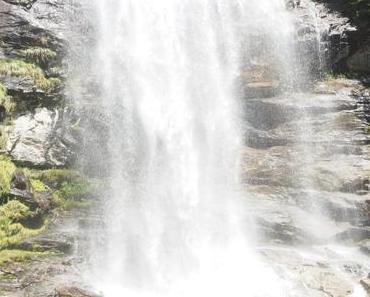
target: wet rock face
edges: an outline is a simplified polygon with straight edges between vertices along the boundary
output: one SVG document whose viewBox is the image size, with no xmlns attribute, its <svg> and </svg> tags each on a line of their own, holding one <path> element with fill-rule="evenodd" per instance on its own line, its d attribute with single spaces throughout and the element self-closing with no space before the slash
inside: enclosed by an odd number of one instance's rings
<svg viewBox="0 0 370 297">
<path fill-rule="evenodd" d="M 66 166 L 71 164 L 75 157 L 75 152 L 70 148 L 76 148 L 78 144 L 77 132 L 73 130 L 73 124 L 77 121 L 73 117 L 72 113 L 65 109 L 64 110 L 56 109 L 52 111 L 45 108 L 35 110 L 35 113 L 30 113 L 15 119 L 14 124 L 9 133 L 8 151 L 15 162 L 41 167 Z"/>
<path fill-rule="evenodd" d="M 360 95 L 354 99 L 353 94 L 362 94 L 361 87 L 358 82 L 339 80 L 322 83 L 317 88 L 319 94 L 296 94 L 287 98 L 282 95 L 277 97 L 248 100 L 246 104 L 246 141 L 244 178 L 250 197 L 256 198 L 257 217 L 260 227 L 261 238 L 270 242 L 303 243 L 308 241 L 317 242 L 330 240 L 354 243 L 364 240 L 369 234 L 369 211 L 368 198 L 370 191 L 369 183 L 370 169 L 369 154 L 370 156 L 369 136 L 365 129 L 367 124 Z M 317 232 L 319 217 L 326 219 L 327 231 Z M 278 211 L 283 207 L 284 211 Z"/>
<path fill-rule="evenodd" d="M 69 33 L 71 31 L 69 25 L 75 6 L 72 1 L 50 0 L 39 0 L 19 1 L 7 0 L 0 2 L 0 81 L 11 101 L 13 106 L 11 112 L 1 105 L 3 112 L 0 116 L 0 125 L 6 122 L 10 123 L 10 127 L 2 127 L 3 131 L 8 131 L 7 151 L 16 162 L 23 165 L 41 167 L 68 166 L 74 162 L 77 147 L 78 137 L 77 127 L 73 132 L 73 124 L 79 120 L 74 111 L 64 109 L 66 97 L 63 88 L 66 69 L 64 60 L 67 53 Z M 47 201 L 46 197 L 40 197 L 40 200 Z"/>
</svg>

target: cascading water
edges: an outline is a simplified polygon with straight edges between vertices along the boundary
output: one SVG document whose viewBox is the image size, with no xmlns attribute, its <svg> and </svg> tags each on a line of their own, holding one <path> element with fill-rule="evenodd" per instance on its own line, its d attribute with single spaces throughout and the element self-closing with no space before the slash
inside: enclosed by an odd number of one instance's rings
<svg viewBox="0 0 370 297">
<path fill-rule="evenodd" d="M 289 58 L 293 56 L 292 39 L 293 27 L 282 0 L 210 0 L 206 1 L 192 0 L 96 0 L 94 5 L 96 15 L 97 53 L 94 62 L 94 70 L 102 98 L 99 109 L 109 119 L 108 142 L 110 162 L 111 190 L 105 199 L 103 217 L 106 226 L 103 230 L 104 243 L 94 242 L 94 249 L 100 251 L 93 256 L 92 283 L 108 297 L 137 296 L 286 296 L 284 286 L 275 275 L 261 264 L 251 246 L 253 223 L 245 213 L 246 203 L 240 193 L 239 162 L 243 144 L 242 106 L 238 81 L 243 68 L 253 67 L 258 61 L 260 51 L 273 60 L 281 80 L 291 84 L 295 79 L 296 66 Z"/>
</svg>

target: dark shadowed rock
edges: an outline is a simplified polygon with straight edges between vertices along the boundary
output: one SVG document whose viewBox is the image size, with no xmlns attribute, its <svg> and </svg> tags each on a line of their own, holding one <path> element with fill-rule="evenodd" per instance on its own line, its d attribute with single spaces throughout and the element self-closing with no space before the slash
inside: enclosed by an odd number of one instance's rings
<svg viewBox="0 0 370 297">
<path fill-rule="evenodd" d="M 33 194 L 32 188 L 28 177 L 21 171 L 16 171 L 13 176 L 12 178 L 11 185 L 10 194 L 16 197 L 23 202 L 30 205 L 38 207 L 37 206 L 37 204 L 34 199 Z"/>
</svg>

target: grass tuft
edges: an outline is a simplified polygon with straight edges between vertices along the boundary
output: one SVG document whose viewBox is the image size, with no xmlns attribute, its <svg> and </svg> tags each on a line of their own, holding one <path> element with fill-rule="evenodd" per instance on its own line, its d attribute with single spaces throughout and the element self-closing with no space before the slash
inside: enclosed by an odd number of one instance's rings
<svg viewBox="0 0 370 297">
<path fill-rule="evenodd" d="M 12 60 L 6 59 L 0 59 L 0 75 L 8 76 L 21 77 L 29 78 L 33 80 L 36 87 L 44 91 L 52 91 L 60 85 L 61 81 L 56 78 L 46 78 L 44 73 L 42 69 L 35 64 L 29 63 L 20 60 L 10 59 Z"/>
<path fill-rule="evenodd" d="M 6 264 L 4 263 L 13 262 L 24 262 L 34 257 L 40 257 L 55 256 L 59 255 L 58 253 L 48 252 L 25 251 L 23 250 L 3 250 L 1 251 L 0 252 L 0 266 Z"/>
<path fill-rule="evenodd" d="M 33 63 L 40 64 L 44 65 L 43 64 L 47 63 L 51 60 L 55 59 L 57 57 L 57 53 L 52 50 L 48 48 L 40 47 L 32 47 L 25 50 L 22 50 L 20 54 L 23 57 L 28 61 Z"/>
<path fill-rule="evenodd" d="M 12 163 L 10 159 L 4 156 L 0 156 L 0 197 L 8 194 L 10 190 L 12 177 L 16 169 L 16 166 Z"/>
<path fill-rule="evenodd" d="M 38 235 L 45 230 L 47 225 L 47 220 L 39 229 L 30 229 L 24 226 L 21 222 L 31 218 L 33 214 L 27 206 L 20 202 L 16 200 L 12 200 L 5 204 L 0 207 L 0 250 L 13 247 L 14 246 L 26 238 Z"/>
<path fill-rule="evenodd" d="M 15 104 L 11 96 L 7 95 L 7 91 L 5 86 L 0 82 L 0 105 L 4 107 L 6 112 L 9 113 L 13 111 L 15 107 Z"/>
</svg>

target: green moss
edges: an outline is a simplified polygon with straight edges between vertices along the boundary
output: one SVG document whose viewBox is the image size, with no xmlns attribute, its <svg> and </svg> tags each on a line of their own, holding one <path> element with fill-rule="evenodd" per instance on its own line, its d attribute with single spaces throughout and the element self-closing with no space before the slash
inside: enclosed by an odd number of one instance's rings
<svg viewBox="0 0 370 297">
<path fill-rule="evenodd" d="M 66 199 L 71 200 L 78 200 L 82 199 L 87 195 L 91 193 L 93 187 L 89 182 L 85 181 L 78 181 L 76 182 L 67 182 L 63 183 L 61 187 L 58 191 L 58 194 Z"/>
<path fill-rule="evenodd" d="M 27 169 L 25 173 L 33 179 L 37 179 L 48 185 L 50 187 L 59 187 L 62 183 L 66 182 L 70 182 L 72 181 L 80 178 L 79 174 L 72 170 L 66 169 L 49 169 L 45 170 Z"/>
<path fill-rule="evenodd" d="M 31 178 L 30 181 L 33 189 L 37 191 L 38 192 L 49 192 L 51 189 L 40 180 L 39 179 L 35 179 Z"/>
<path fill-rule="evenodd" d="M 0 250 L 14 246 L 26 238 L 38 235 L 45 230 L 47 225 L 47 220 L 39 229 L 31 229 L 26 227 L 20 222 L 26 220 L 34 215 L 27 206 L 16 200 L 13 200 L 0 207 Z"/>
<path fill-rule="evenodd" d="M 10 159 L 4 156 L 0 156 L 0 197 L 5 195 L 9 193 L 10 190 L 12 177 L 16 169 L 16 166 L 12 163 Z"/>
<path fill-rule="evenodd" d="M 53 203 L 55 208 L 69 209 L 79 207 L 87 207 L 92 205 L 95 201 L 90 197 L 98 191 L 104 189 L 105 185 L 101 180 L 88 178 L 81 175 L 75 171 L 67 169 L 50 169 L 46 170 L 28 169 L 24 169 L 26 175 L 30 177 L 33 188 L 38 191 L 45 191 L 53 193 Z"/>
<path fill-rule="evenodd" d="M 90 206 L 94 203 L 91 197 L 96 191 L 100 186 L 100 184 L 96 182 L 89 180 L 85 180 L 81 179 L 79 180 L 70 182 L 66 182 L 62 183 L 61 187 L 55 192 L 53 196 L 55 205 L 64 209 L 68 209 L 78 207 L 86 207 Z"/>
<path fill-rule="evenodd" d="M 12 60 L 6 59 L 0 59 L 0 74 L 2 75 L 18 77 L 27 77 L 33 80 L 36 87 L 42 90 L 47 91 L 51 91 L 60 85 L 60 80 L 56 78 L 46 78 L 44 73 L 41 68 L 34 64 L 25 62 L 20 60 L 10 59 Z"/>
<path fill-rule="evenodd" d="M 0 207 L 0 217 L 4 218 L 10 221 L 11 222 L 18 222 L 24 219 L 25 219 L 31 215 L 31 213 L 28 207 L 20 202 L 16 200 L 11 200 L 13 201 L 10 201 L 6 204 Z"/>
<path fill-rule="evenodd" d="M 21 56 L 25 58 L 27 61 L 38 64 L 44 64 L 56 58 L 57 56 L 56 52 L 48 48 L 42 47 L 32 47 L 25 50 L 21 51 Z"/>
<path fill-rule="evenodd" d="M 40 257 L 55 256 L 60 254 L 48 252 L 23 251 L 25 250 L 3 250 L 1 251 L 0 252 L 0 266 L 6 264 L 4 263 L 13 262 L 23 262 L 28 260 L 34 257 Z"/>
</svg>

